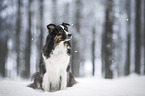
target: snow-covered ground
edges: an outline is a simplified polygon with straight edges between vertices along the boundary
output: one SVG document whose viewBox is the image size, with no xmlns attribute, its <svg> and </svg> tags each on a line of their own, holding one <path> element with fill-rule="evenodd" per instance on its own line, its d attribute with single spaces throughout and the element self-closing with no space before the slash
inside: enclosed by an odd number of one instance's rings
<svg viewBox="0 0 145 96">
<path fill-rule="evenodd" d="M 28 87 L 26 87 L 29 83 L 30 85 L 30 81 L 17 80 L 1 79 L 0 82 L 0 96 L 145 96 L 145 76 L 138 76 L 134 74 L 131 75 L 127 77 L 120 78 L 111 80 L 106 79 L 90 78 L 78 78 L 77 81 L 78 83 L 74 86 L 65 90 L 58 91 L 54 92 L 46 92 L 39 90 L 35 90 Z"/>
</svg>

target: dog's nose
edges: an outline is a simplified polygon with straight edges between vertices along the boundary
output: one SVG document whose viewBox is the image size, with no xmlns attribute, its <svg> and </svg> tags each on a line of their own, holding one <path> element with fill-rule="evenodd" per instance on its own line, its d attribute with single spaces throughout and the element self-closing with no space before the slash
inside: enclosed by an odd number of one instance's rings
<svg viewBox="0 0 145 96">
<path fill-rule="evenodd" d="M 73 34 L 69 33 L 68 36 L 71 37 L 72 35 Z"/>
</svg>

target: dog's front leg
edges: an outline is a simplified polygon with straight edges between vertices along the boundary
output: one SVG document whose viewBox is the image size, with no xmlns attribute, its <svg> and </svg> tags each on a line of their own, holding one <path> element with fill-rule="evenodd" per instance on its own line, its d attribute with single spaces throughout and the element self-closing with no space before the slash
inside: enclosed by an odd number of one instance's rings
<svg viewBox="0 0 145 96">
<path fill-rule="evenodd" d="M 42 88 L 43 86 L 44 91 L 50 91 L 50 81 L 48 76 L 49 75 L 45 73 L 43 77 Z"/>
<path fill-rule="evenodd" d="M 62 71 L 61 78 L 61 90 L 62 90 L 66 89 L 67 83 L 67 72 L 65 70 L 63 73 Z"/>
</svg>

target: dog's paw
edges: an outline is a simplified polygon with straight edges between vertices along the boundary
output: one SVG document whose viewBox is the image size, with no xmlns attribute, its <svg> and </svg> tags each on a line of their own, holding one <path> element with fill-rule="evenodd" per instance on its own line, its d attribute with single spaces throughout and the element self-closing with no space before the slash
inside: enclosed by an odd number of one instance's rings
<svg viewBox="0 0 145 96">
<path fill-rule="evenodd" d="M 66 88 L 66 86 L 61 86 L 61 90 L 65 90 Z"/>
</svg>

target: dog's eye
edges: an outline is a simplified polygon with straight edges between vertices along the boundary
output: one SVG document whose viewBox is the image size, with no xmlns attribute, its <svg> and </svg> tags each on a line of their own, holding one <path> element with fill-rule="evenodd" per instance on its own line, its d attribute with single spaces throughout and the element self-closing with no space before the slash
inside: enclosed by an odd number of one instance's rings
<svg viewBox="0 0 145 96">
<path fill-rule="evenodd" d="M 63 32 L 63 29 L 59 30 L 62 32 Z"/>
<path fill-rule="evenodd" d="M 64 33 L 60 31 L 57 35 L 59 36 L 63 34 Z"/>
<path fill-rule="evenodd" d="M 66 29 L 65 27 L 64 30 L 68 31 L 67 27 Z"/>
</svg>

